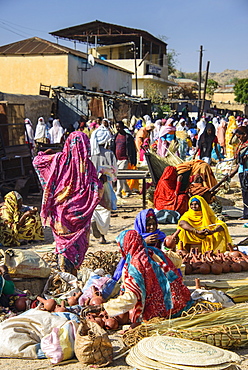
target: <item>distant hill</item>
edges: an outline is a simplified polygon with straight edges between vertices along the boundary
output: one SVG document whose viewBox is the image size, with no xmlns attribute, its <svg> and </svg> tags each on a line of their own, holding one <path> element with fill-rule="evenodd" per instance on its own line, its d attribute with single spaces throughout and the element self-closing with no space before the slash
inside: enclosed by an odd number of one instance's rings
<svg viewBox="0 0 248 370">
<path fill-rule="evenodd" d="M 246 70 L 241 71 L 237 70 L 231 70 L 227 69 L 222 72 L 218 73 L 213 72 L 209 72 L 208 79 L 212 79 L 218 82 L 220 86 L 223 86 L 229 84 L 232 79 L 239 79 L 248 78 L 248 69 Z M 198 79 L 198 72 L 190 73 L 177 71 L 175 74 L 178 77 L 183 77 L 193 79 L 197 81 Z M 203 76 L 203 80 L 206 73 L 204 70 L 202 74 Z"/>
</svg>

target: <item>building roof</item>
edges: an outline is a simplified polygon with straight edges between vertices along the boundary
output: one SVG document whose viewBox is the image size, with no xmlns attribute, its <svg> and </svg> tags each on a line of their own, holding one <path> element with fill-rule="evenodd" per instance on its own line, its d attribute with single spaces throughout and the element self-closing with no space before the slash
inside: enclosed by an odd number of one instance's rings
<svg viewBox="0 0 248 370">
<path fill-rule="evenodd" d="M 69 54 L 77 56 L 87 60 L 88 55 L 86 53 L 69 48 L 37 37 L 27 39 L 23 40 L 10 44 L 0 46 L 0 56 L 9 55 L 58 55 Z M 134 74 L 128 70 L 118 66 L 112 63 L 96 58 L 95 59 L 96 63 L 100 64 L 105 65 L 111 68 L 123 71 L 127 73 Z"/>
<path fill-rule="evenodd" d="M 136 43 L 136 45 L 140 45 L 140 35 L 143 39 L 143 42 L 148 41 L 160 46 L 165 50 L 167 45 L 166 43 L 152 35 L 146 31 L 138 29 L 126 27 L 109 23 L 104 22 L 97 20 L 91 22 L 82 24 L 77 26 L 74 26 L 49 33 L 53 36 L 70 40 L 77 40 L 81 42 L 86 43 L 102 45 L 109 45 L 128 42 L 132 41 Z"/>
</svg>

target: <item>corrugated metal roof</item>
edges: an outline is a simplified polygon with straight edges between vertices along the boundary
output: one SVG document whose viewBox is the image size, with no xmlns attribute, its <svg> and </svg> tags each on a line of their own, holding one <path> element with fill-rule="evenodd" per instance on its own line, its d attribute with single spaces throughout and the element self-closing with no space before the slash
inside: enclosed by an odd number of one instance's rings
<svg viewBox="0 0 248 370">
<path fill-rule="evenodd" d="M 82 42 L 88 43 L 95 44 L 95 37 L 97 37 L 97 43 L 101 45 L 109 45 L 119 43 L 124 43 L 130 41 L 134 41 L 138 46 L 140 42 L 140 36 L 142 36 L 144 42 L 147 40 L 152 42 L 157 45 L 159 45 L 166 49 L 167 44 L 161 40 L 144 30 L 137 29 L 114 24 L 97 20 L 76 26 L 75 26 L 55 31 L 50 33 L 51 35 L 67 39 L 78 40 Z"/>
<path fill-rule="evenodd" d="M 64 46 L 58 45 L 49 41 L 36 37 L 32 37 L 34 38 L 26 39 L 21 41 L 6 45 L 0 47 L 0 56 L 3 55 L 54 55 L 69 54 L 77 56 L 82 58 L 87 59 L 87 54 L 83 52 L 72 49 Z M 107 62 L 97 58 L 95 58 L 96 63 L 100 64 L 105 65 L 111 68 L 123 71 L 127 73 L 133 74 L 132 72 L 116 65 L 112 63 Z"/>
</svg>

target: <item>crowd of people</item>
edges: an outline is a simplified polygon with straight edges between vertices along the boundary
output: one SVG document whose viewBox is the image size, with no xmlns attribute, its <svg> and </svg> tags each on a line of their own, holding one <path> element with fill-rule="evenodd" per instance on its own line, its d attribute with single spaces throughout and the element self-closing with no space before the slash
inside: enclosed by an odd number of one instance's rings
<svg viewBox="0 0 248 370">
<path fill-rule="evenodd" d="M 42 187 L 43 193 L 40 215 L 37 209 L 24 206 L 21 195 L 15 191 L 9 192 L 0 206 L 0 228 L 1 242 L 4 247 L 17 246 L 28 240 L 44 240 L 43 227 L 48 225 L 52 230 L 55 241 L 55 252 L 58 256 L 61 270 L 76 274 L 83 261 L 89 245 L 90 232 L 102 244 L 106 243 L 106 236 L 109 230 L 111 212 L 117 209 L 118 199 L 132 196 L 133 188 L 127 180 L 117 180 L 118 170 L 125 170 L 146 164 L 145 151 L 151 150 L 161 157 L 166 156 L 173 141 L 175 145 L 175 154 L 184 161 L 176 166 L 166 166 L 154 192 L 154 208 L 142 211 L 137 216 L 134 223 L 134 230 L 125 231 L 117 238 L 123 258 L 121 272 L 123 283 L 124 294 L 104 304 L 104 308 L 112 317 L 129 311 L 132 323 L 158 316 L 166 317 L 180 315 L 181 311 L 190 307 L 192 303 L 189 290 L 184 284 L 180 272 L 166 254 L 165 234 L 158 228 L 158 221 L 167 217 L 172 212 L 179 232 L 177 242 L 181 243 L 188 252 L 193 247 L 199 248 L 203 253 L 210 250 L 223 252 L 232 241 L 225 223 L 217 218 L 210 206 L 214 199 L 218 185 L 211 168 L 212 161 L 232 158 L 236 165 L 226 179 L 239 173 L 244 205 L 243 219 L 248 219 L 248 119 L 233 116 L 225 117 L 203 117 L 197 122 L 190 118 L 186 108 L 181 116 L 175 115 L 153 121 L 149 115 L 132 119 L 129 124 L 127 118 L 113 124 L 108 119 L 99 117 L 95 120 L 87 121 L 85 117 L 81 117 L 73 124 L 65 129 L 61 126 L 59 119 L 49 119 L 47 123 L 40 117 L 34 131 L 30 119 L 25 119 L 26 131 L 26 140 L 35 154 L 35 146 L 39 143 L 62 144 L 63 149 L 55 153 L 52 148 L 39 152 L 34 156 L 33 163 Z"/>
</svg>

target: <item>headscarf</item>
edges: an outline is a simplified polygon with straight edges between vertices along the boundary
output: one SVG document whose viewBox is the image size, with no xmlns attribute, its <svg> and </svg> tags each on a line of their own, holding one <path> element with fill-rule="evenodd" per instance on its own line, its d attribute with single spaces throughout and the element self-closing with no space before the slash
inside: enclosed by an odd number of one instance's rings
<svg viewBox="0 0 248 370">
<path fill-rule="evenodd" d="M 146 126 L 151 124 L 152 123 L 151 118 L 149 115 L 145 115 L 144 117 L 143 115 L 143 118 L 145 122 L 145 124 Z"/>
<path fill-rule="evenodd" d="M 243 126 L 247 126 L 248 124 L 248 119 L 246 117 L 243 121 Z"/>
<path fill-rule="evenodd" d="M 159 138 L 163 137 L 164 136 L 169 133 L 175 133 L 176 129 L 177 128 L 173 126 L 173 118 L 169 118 L 166 122 L 164 126 L 161 126 L 159 133 Z"/>
<path fill-rule="evenodd" d="M 25 141 L 31 143 L 29 144 L 34 144 L 34 134 L 33 127 L 32 123 L 30 119 L 26 118 L 25 121 L 25 126 L 26 130 L 25 135 Z"/>
<path fill-rule="evenodd" d="M 207 157 L 211 157 L 212 147 L 214 141 L 216 136 L 215 133 L 215 128 L 213 124 L 208 122 L 203 132 L 200 137 L 200 138 L 198 142 L 198 146 L 200 150 L 200 158 Z M 212 133 L 208 134 L 207 130 L 211 130 L 211 132 Z"/>
<path fill-rule="evenodd" d="M 99 145 L 103 145 L 107 143 L 111 138 L 111 133 L 109 129 L 102 124 L 92 133 L 90 140 L 91 149 L 91 153 L 92 157 L 94 155 L 100 154 L 100 150 Z"/>
<path fill-rule="evenodd" d="M 53 120 L 52 128 L 49 131 L 49 135 L 51 144 L 57 143 L 61 143 L 61 140 L 63 136 L 64 132 L 64 130 L 61 125 L 59 120 L 58 119 L 54 119 L 56 120 Z"/>
<path fill-rule="evenodd" d="M 177 127 L 176 125 L 176 130 L 179 131 L 183 131 L 187 130 L 186 124 L 186 120 L 183 118 L 182 117 L 179 121 Z M 182 127 L 182 123 L 184 123 L 185 121 L 185 125 L 183 126 Z"/>
<path fill-rule="evenodd" d="M 34 140 L 41 139 L 46 137 L 46 124 L 43 117 L 40 117 L 38 120 L 37 126 L 36 127 Z"/>
<path fill-rule="evenodd" d="M 102 187 L 101 183 L 99 182 L 96 170 L 89 158 L 90 150 L 90 144 L 89 139 L 85 133 L 78 131 L 74 131 L 68 137 L 64 145 L 63 151 L 52 155 L 47 155 L 40 151 L 33 161 L 33 164 L 38 175 L 43 189 L 43 194 L 41 214 L 45 221 L 49 221 L 50 226 L 55 236 L 56 244 L 56 253 L 62 254 L 67 258 L 78 268 L 81 264 L 88 247 L 88 234 L 90 230 L 90 223 L 93 212 L 99 201 L 98 189 Z"/>
<path fill-rule="evenodd" d="M 144 239 L 149 236 L 151 235 L 158 234 L 158 240 L 161 242 L 163 242 L 166 236 L 165 233 L 158 229 L 158 224 L 156 216 L 154 210 L 150 208 L 151 209 L 147 209 L 140 211 L 138 215 L 136 216 L 134 224 L 134 228 L 143 238 Z M 146 226 L 147 220 L 151 217 L 153 217 L 156 222 L 156 231 L 148 233 L 146 230 Z"/>
<path fill-rule="evenodd" d="M 183 232 L 179 232 L 179 239 L 182 240 L 184 246 L 185 245 L 190 242 L 195 243 L 197 241 L 202 243 L 202 253 L 209 250 L 215 250 L 219 248 L 224 248 L 224 252 L 228 243 L 232 242 L 228 229 L 225 223 L 216 217 L 213 211 L 203 197 L 195 195 L 190 198 L 188 203 L 189 207 L 188 211 L 183 214 L 179 221 L 185 221 L 190 224 L 194 228 L 200 230 L 205 228 L 212 229 L 219 225 L 223 226 L 224 232 L 220 232 L 201 238 L 194 234 L 186 233 L 182 227 L 178 226 Z M 201 207 L 201 211 L 196 211 L 191 209 L 190 205 L 193 200 L 200 202 Z M 222 241 L 223 243 L 223 247 L 219 246 Z M 189 236 L 191 239 L 187 240 Z"/>
<path fill-rule="evenodd" d="M 124 231 L 119 235 L 118 240 L 121 252 L 126 261 L 124 265 L 124 284 L 127 289 L 135 294 L 137 298 L 137 302 L 134 308 L 130 313 L 131 322 L 136 322 L 142 313 L 144 321 L 156 316 L 161 317 L 169 317 L 170 312 L 172 316 L 177 314 L 187 305 L 191 306 L 190 293 L 187 287 L 183 285 L 182 280 L 177 270 L 173 264 L 165 254 L 157 248 L 147 246 L 137 231 L 133 230 Z M 161 262 L 155 262 L 156 255 Z"/>
</svg>

